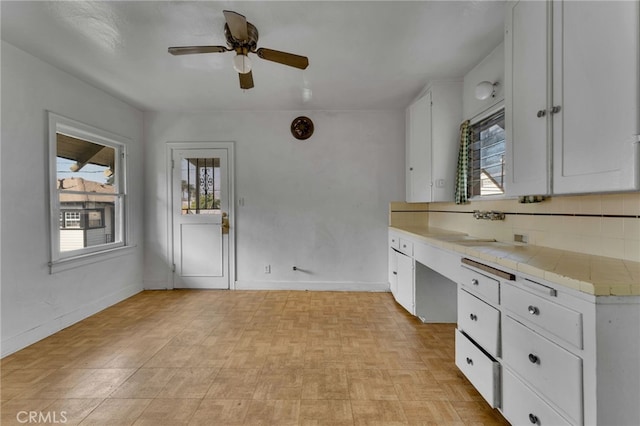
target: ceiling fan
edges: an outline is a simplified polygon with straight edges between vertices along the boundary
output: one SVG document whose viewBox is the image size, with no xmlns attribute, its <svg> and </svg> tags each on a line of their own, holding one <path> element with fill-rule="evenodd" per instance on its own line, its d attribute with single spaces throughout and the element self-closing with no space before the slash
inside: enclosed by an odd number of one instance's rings
<svg viewBox="0 0 640 426">
<path fill-rule="evenodd" d="M 254 87 L 251 69 L 251 62 L 247 53 L 254 53 L 263 59 L 305 70 L 309 63 L 307 57 L 265 48 L 257 48 L 258 34 L 257 28 L 246 20 L 245 16 L 232 11 L 223 11 L 226 20 L 224 31 L 228 46 L 197 46 L 169 47 L 168 52 L 174 55 L 209 53 L 221 53 L 234 50 L 237 54 L 234 58 L 234 69 L 239 73 L 240 87 L 245 90 Z"/>
</svg>

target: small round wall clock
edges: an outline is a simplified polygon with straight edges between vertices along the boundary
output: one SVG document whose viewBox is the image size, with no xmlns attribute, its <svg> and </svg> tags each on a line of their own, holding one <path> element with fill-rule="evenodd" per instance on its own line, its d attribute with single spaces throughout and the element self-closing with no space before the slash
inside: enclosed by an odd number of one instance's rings
<svg viewBox="0 0 640 426">
<path fill-rule="evenodd" d="M 291 132 L 294 137 L 299 140 L 305 140 L 309 138 L 313 134 L 314 130 L 314 125 L 311 119 L 305 116 L 301 116 L 294 119 L 291 124 Z"/>
</svg>

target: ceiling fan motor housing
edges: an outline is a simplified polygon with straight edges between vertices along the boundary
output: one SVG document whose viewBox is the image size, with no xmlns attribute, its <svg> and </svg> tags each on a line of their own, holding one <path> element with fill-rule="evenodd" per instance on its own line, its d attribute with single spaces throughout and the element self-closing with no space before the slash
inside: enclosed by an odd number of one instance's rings
<svg viewBox="0 0 640 426">
<path fill-rule="evenodd" d="M 234 50 L 241 49 L 245 49 L 254 53 L 257 48 L 257 44 L 259 36 L 257 28 L 251 23 L 247 22 L 247 26 L 248 40 L 239 40 L 232 36 L 229 27 L 225 22 L 224 31 L 228 46 Z"/>
</svg>

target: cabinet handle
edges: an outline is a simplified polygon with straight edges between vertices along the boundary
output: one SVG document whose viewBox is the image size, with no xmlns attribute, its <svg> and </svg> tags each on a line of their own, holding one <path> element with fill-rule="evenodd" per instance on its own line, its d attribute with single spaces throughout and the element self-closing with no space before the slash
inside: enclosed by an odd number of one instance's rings
<svg viewBox="0 0 640 426">
<path fill-rule="evenodd" d="M 471 358 L 467 357 L 466 360 L 467 364 L 469 365 L 473 365 L 473 360 Z"/>
<path fill-rule="evenodd" d="M 397 271 L 393 271 L 392 273 L 393 275 L 397 275 Z"/>
<path fill-rule="evenodd" d="M 412 171 L 413 171 L 413 167 L 410 167 L 409 170 Z"/>
<path fill-rule="evenodd" d="M 555 114 L 559 112 L 560 112 L 561 108 L 561 106 L 553 106 L 550 111 L 551 114 Z"/>
<path fill-rule="evenodd" d="M 544 110 L 539 110 L 537 113 L 537 117 L 540 118 L 545 116 L 546 114 L 546 110 L 542 109 Z"/>
<path fill-rule="evenodd" d="M 539 309 L 536 307 L 532 305 L 529 305 L 528 308 L 528 312 L 532 315 L 538 315 L 539 313 Z"/>
<path fill-rule="evenodd" d="M 528 356 L 528 358 L 530 362 L 535 364 L 539 364 L 539 357 L 531 353 Z"/>
<path fill-rule="evenodd" d="M 470 315 L 470 319 L 474 321 L 477 321 L 477 315 L 476 315 L 472 313 Z"/>
<path fill-rule="evenodd" d="M 473 284 L 471 285 L 477 285 L 475 286 L 479 285 L 479 281 L 476 279 L 472 279 L 471 283 Z"/>
<path fill-rule="evenodd" d="M 530 413 L 528 417 L 529 417 L 529 421 L 533 424 L 538 424 L 538 420 L 539 421 L 537 416 L 531 413 Z"/>
</svg>

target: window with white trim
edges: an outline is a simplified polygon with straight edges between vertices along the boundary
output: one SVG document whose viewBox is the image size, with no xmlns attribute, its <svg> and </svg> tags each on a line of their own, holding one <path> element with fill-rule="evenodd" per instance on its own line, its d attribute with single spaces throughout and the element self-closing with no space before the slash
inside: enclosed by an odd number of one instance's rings
<svg viewBox="0 0 640 426">
<path fill-rule="evenodd" d="M 51 264 L 89 255 L 99 256 L 103 253 L 127 245 L 126 225 L 126 178 L 125 155 L 128 139 L 118 135 L 62 117 L 49 112 L 50 190 L 51 229 Z"/>
<path fill-rule="evenodd" d="M 504 166 L 505 144 L 505 122 L 504 109 L 501 109 L 487 118 L 471 126 L 471 140 L 468 153 L 468 193 L 470 197 L 478 196 L 499 195 L 504 194 Z"/>
</svg>

